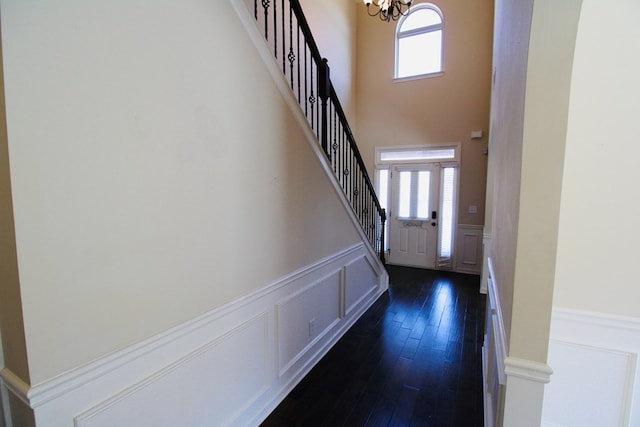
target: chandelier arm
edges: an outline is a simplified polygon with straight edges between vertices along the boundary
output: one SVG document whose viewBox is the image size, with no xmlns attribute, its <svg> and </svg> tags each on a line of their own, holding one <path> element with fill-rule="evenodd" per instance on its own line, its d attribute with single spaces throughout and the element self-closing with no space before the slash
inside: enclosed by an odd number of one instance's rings
<svg viewBox="0 0 640 427">
<path fill-rule="evenodd" d="M 377 16 L 381 14 L 381 9 L 380 9 L 376 12 L 372 14 L 370 11 L 370 4 L 368 4 L 366 5 L 367 9 L 367 12 L 369 16 L 373 17 Z"/>
<path fill-rule="evenodd" d="M 386 10 L 379 5 L 374 2 L 369 3 L 365 3 L 367 8 L 367 14 L 372 17 L 378 16 L 381 20 L 386 22 L 390 22 L 390 20 L 397 21 L 401 17 L 405 16 L 409 13 L 412 2 L 412 0 L 405 2 L 401 0 L 391 0 Z M 371 13 L 370 4 L 374 4 L 378 9 L 375 13 Z M 404 12 L 402 9 L 404 5 L 407 8 Z"/>
</svg>

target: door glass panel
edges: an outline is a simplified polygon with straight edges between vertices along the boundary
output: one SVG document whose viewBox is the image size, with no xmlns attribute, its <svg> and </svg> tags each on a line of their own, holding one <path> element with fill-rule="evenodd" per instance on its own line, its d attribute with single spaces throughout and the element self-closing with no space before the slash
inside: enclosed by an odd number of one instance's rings
<svg viewBox="0 0 640 427">
<path fill-rule="evenodd" d="M 409 218 L 411 211 L 411 171 L 401 171 L 399 177 L 399 184 L 398 207 L 398 217 L 405 218 Z"/>
<path fill-rule="evenodd" d="M 429 213 L 430 183 L 430 171 L 419 171 L 418 174 L 418 190 L 417 194 L 418 200 L 417 213 L 417 217 L 423 219 L 429 219 Z"/>
</svg>

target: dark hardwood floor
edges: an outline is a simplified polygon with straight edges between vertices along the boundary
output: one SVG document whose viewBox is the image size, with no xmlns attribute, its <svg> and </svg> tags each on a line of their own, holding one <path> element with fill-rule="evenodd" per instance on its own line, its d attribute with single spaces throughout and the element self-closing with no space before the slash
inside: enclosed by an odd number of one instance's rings
<svg viewBox="0 0 640 427">
<path fill-rule="evenodd" d="M 484 322 L 485 297 L 479 293 L 479 277 L 452 273 L 393 266 L 389 266 L 390 288 L 359 320 L 287 397 L 264 422 L 265 426 L 483 426 L 483 415 L 481 351 Z"/>
</svg>

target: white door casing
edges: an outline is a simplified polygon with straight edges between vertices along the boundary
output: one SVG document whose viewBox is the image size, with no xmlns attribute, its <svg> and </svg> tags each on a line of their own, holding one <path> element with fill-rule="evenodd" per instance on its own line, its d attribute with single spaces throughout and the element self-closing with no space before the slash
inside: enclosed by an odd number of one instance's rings
<svg viewBox="0 0 640 427">
<path fill-rule="evenodd" d="M 389 222 L 389 263 L 393 264 L 432 269 L 436 268 L 438 239 L 439 201 L 440 177 L 440 165 L 436 163 L 425 164 L 393 165 L 391 169 L 391 182 Z"/>
</svg>

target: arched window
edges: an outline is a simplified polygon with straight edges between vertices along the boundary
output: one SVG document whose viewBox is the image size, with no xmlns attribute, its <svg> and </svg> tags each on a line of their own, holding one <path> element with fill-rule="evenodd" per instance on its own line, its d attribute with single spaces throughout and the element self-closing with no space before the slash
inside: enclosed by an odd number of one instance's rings
<svg viewBox="0 0 640 427">
<path fill-rule="evenodd" d="M 396 32 L 396 57 L 395 78 L 402 78 L 443 72 L 443 15 L 439 8 L 432 4 L 424 3 L 413 6 L 408 14 L 398 22 Z"/>
</svg>

